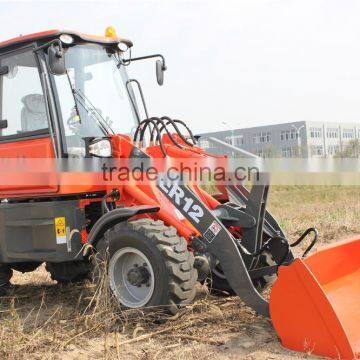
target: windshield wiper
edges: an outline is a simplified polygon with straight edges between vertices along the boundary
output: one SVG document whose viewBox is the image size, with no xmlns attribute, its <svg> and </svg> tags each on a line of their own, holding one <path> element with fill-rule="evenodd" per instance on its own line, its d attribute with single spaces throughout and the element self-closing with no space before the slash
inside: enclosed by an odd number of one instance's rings
<svg viewBox="0 0 360 360">
<path fill-rule="evenodd" d="M 115 134 L 107 122 L 98 110 L 89 99 L 82 91 L 78 89 L 74 89 L 75 93 L 81 100 L 82 101 L 79 101 L 80 105 L 89 113 L 94 117 L 105 132 L 106 135 L 110 132 L 113 134 Z M 90 108 L 86 103 L 86 102 L 90 104 Z"/>
<path fill-rule="evenodd" d="M 80 104 L 88 114 L 90 113 L 92 117 L 96 120 L 99 125 L 106 136 L 110 131 L 110 133 L 115 134 L 114 132 L 103 117 L 85 94 L 80 90 L 75 88 L 75 87 L 72 83 L 69 75 L 67 71 L 66 73 L 67 77 L 74 99 L 76 107 L 76 111 L 81 121 L 81 117 L 78 109 L 77 104 Z M 90 105 L 90 108 L 86 103 L 87 101 Z"/>
</svg>

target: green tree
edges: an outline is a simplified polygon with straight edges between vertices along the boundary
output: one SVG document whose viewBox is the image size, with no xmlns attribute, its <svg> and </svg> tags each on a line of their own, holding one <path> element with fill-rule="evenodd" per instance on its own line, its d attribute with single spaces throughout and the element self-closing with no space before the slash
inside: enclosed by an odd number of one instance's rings
<svg viewBox="0 0 360 360">
<path fill-rule="evenodd" d="M 355 158 L 360 157 L 360 140 L 358 139 L 354 140 L 352 140 L 346 145 L 344 149 L 335 155 L 335 157 L 344 158 Z"/>
</svg>

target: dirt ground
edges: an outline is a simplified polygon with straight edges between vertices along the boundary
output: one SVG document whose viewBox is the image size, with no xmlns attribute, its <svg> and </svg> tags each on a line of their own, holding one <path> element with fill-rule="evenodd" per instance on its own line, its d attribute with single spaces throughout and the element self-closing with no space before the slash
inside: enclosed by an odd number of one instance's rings
<svg viewBox="0 0 360 360">
<path fill-rule="evenodd" d="M 110 295 L 103 288 L 101 293 L 89 282 L 68 286 L 62 286 L 51 280 L 45 269 L 42 265 L 34 272 L 25 274 L 15 273 L 9 293 L 0 298 L 0 358 L 9 359 L 149 359 L 203 359 L 207 358 L 226 359 L 284 359 L 315 358 L 310 354 L 300 354 L 283 349 L 269 320 L 256 316 L 254 312 L 245 307 L 237 297 L 215 297 L 209 294 L 207 287 L 199 285 L 196 302 L 176 316 L 156 315 L 140 313 L 122 312 L 112 304 Z M 273 189 L 271 193 L 270 209 L 280 221 L 290 239 L 294 240 L 308 227 L 316 225 L 321 233 L 319 248 L 324 244 L 360 234 L 360 189 L 355 187 L 284 187 Z"/>
</svg>

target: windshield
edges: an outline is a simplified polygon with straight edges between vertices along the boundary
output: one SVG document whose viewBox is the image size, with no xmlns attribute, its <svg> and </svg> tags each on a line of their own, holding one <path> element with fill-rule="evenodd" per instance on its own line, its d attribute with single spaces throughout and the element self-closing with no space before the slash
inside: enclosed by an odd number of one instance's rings
<svg viewBox="0 0 360 360">
<path fill-rule="evenodd" d="M 74 46 L 66 50 L 65 60 L 68 74 L 58 76 L 54 76 L 57 94 L 60 106 L 65 147 L 65 152 L 70 156 L 85 156 L 85 137 L 103 137 L 109 134 L 131 134 L 136 126 L 137 122 L 135 113 L 128 94 L 127 85 L 128 77 L 124 66 L 118 67 L 119 61 L 118 54 L 110 53 L 101 45 L 88 44 Z M 135 99 L 129 83 L 128 85 L 131 97 Z"/>
</svg>

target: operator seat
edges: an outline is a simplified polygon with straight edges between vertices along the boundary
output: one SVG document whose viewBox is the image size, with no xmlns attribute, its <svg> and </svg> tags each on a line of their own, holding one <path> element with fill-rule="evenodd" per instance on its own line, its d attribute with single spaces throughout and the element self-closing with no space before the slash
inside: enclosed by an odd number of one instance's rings
<svg viewBox="0 0 360 360">
<path fill-rule="evenodd" d="M 40 130 L 41 129 L 48 129 L 48 121 L 46 112 L 44 96 L 39 94 L 30 94 L 22 97 L 23 108 L 21 112 L 21 127 L 23 132 Z"/>
</svg>

